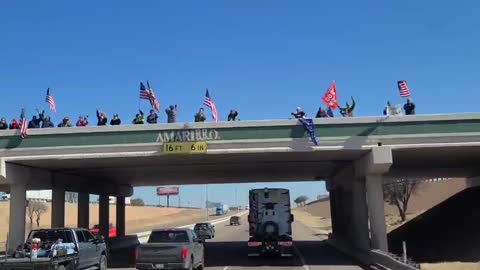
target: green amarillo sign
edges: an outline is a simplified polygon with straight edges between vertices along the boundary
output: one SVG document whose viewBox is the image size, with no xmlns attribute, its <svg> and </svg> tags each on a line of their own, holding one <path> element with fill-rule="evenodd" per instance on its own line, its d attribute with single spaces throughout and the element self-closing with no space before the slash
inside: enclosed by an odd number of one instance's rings
<svg viewBox="0 0 480 270">
<path fill-rule="evenodd" d="M 170 142 L 182 142 L 205 141 L 217 140 L 221 139 L 220 134 L 217 130 L 213 129 L 192 129 L 188 130 L 175 130 L 163 131 L 158 134 L 156 141 L 161 143 Z"/>
</svg>

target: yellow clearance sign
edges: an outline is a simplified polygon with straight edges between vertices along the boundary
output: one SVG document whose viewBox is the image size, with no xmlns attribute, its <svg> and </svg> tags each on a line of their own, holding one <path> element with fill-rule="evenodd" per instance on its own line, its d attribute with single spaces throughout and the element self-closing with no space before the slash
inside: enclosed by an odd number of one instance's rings
<svg viewBox="0 0 480 270">
<path fill-rule="evenodd" d="M 163 153 L 166 154 L 189 154 L 206 153 L 207 151 L 207 143 L 204 141 L 199 141 L 195 142 L 177 142 L 163 143 Z"/>
</svg>

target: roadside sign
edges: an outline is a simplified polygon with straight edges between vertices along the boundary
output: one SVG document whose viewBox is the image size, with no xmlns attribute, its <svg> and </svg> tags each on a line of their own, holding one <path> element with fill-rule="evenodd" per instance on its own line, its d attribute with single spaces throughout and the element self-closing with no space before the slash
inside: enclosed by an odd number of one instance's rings
<svg viewBox="0 0 480 270">
<path fill-rule="evenodd" d="M 196 142 L 174 142 L 164 143 L 163 146 L 163 153 L 166 154 L 187 154 L 206 153 L 207 151 L 207 143 L 204 141 L 198 141 Z"/>
</svg>

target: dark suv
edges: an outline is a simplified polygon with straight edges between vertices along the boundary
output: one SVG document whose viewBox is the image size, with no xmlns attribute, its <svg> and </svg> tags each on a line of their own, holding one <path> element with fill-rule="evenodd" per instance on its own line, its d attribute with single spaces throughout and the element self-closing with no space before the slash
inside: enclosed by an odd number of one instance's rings
<svg viewBox="0 0 480 270">
<path fill-rule="evenodd" d="M 214 238 L 215 232 L 215 226 L 210 223 L 197 223 L 194 227 L 194 231 L 197 236 L 201 239 L 210 239 Z"/>
<path fill-rule="evenodd" d="M 230 219 L 230 223 L 231 227 L 233 225 L 241 225 L 240 217 L 238 216 L 232 216 Z"/>
</svg>

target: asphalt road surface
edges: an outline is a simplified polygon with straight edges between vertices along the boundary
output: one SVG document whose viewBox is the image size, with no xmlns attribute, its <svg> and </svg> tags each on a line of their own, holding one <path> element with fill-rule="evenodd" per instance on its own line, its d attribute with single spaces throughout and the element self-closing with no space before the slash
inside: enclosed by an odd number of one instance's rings
<svg viewBox="0 0 480 270">
<path fill-rule="evenodd" d="M 245 223 L 240 226 L 230 226 L 226 223 L 217 224 L 215 238 L 206 242 L 205 247 L 205 269 L 210 270 L 249 270 L 253 269 L 310 270 L 328 270 L 332 269 L 351 270 L 358 270 L 363 268 L 357 265 L 354 261 L 335 250 L 321 240 L 322 238 L 300 223 L 296 222 L 293 225 L 293 235 L 295 246 L 295 256 L 288 258 L 274 258 L 248 257 L 246 242 L 248 238 L 248 225 Z M 110 268 L 108 269 L 131 270 L 135 268 Z"/>
</svg>

